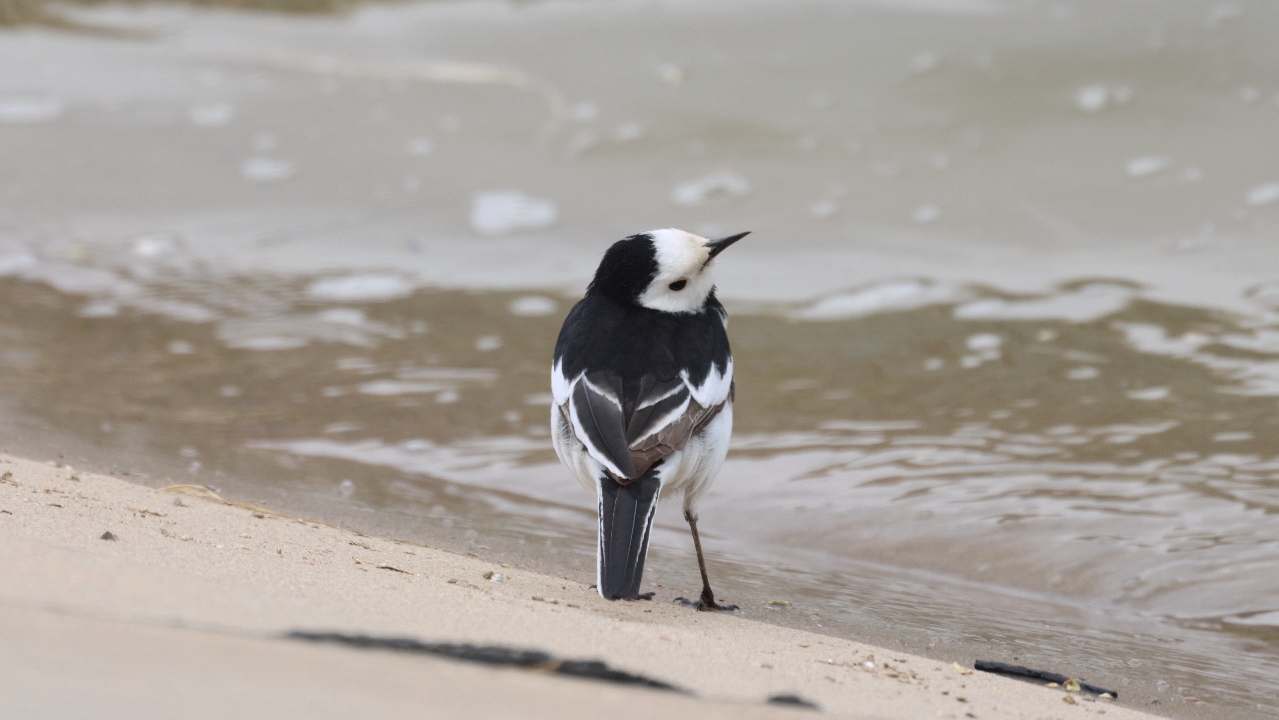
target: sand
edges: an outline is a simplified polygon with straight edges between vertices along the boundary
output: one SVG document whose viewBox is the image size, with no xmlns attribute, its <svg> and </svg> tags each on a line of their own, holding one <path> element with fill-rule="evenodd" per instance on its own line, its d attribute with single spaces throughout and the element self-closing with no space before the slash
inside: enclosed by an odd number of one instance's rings
<svg viewBox="0 0 1279 720">
<path fill-rule="evenodd" d="M 771 718 L 812 716 L 812 710 L 765 703 L 774 694 L 794 694 L 817 705 L 824 714 L 863 718 L 1081 718 L 1104 714 L 1110 720 L 1153 716 L 1109 702 L 964 669 L 939 661 L 722 614 L 697 613 L 665 602 L 606 602 L 583 584 L 440 550 L 360 534 L 184 492 L 161 491 L 65 467 L 0 454 L 0 692 L 9 718 L 108 717 L 442 717 L 630 717 Z M 684 688 L 683 694 L 380 650 L 363 650 L 282 639 L 281 634 L 298 629 L 408 637 L 430 642 L 493 644 L 546 651 L 559 658 L 605 660 L 610 666 Z"/>
</svg>

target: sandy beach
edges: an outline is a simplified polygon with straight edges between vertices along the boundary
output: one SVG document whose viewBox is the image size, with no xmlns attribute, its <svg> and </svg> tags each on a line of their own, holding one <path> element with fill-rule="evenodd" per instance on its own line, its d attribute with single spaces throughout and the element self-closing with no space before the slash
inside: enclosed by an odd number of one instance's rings
<svg viewBox="0 0 1279 720">
<path fill-rule="evenodd" d="M 0 687 L 10 717 L 352 717 L 427 715 L 434 717 L 596 717 L 605 705 L 610 716 L 801 717 L 813 710 L 767 702 L 774 695 L 796 695 L 830 715 L 866 718 L 1151 718 L 1115 702 L 981 673 L 962 666 L 726 615 L 697 613 L 663 602 L 606 602 L 583 584 L 408 543 L 371 537 L 327 525 L 275 515 L 269 509 L 228 503 L 192 487 L 157 490 L 64 466 L 3 455 L 0 463 Z M 422 655 L 303 642 L 282 637 L 297 629 L 541 650 L 561 660 L 589 659 L 683 689 L 676 693 L 563 676 L 541 670 L 504 669 Z"/>
</svg>

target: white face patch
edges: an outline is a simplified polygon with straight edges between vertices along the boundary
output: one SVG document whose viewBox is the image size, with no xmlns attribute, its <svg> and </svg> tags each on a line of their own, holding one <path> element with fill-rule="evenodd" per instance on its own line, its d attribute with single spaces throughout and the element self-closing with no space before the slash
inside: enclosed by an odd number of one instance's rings
<svg viewBox="0 0 1279 720">
<path fill-rule="evenodd" d="M 657 275 L 639 299 L 640 305 L 654 310 L 676 313 L 698 313 L 704 306 L 707 298 L 714 286 L 711 272 L 713 263 L 707 264 L 711 252 L 706 246 L 709 240 L 685 231 L 676 229 L 665 229 L 648 232 L 653 239 L 658 267 Z"/>
</svg>

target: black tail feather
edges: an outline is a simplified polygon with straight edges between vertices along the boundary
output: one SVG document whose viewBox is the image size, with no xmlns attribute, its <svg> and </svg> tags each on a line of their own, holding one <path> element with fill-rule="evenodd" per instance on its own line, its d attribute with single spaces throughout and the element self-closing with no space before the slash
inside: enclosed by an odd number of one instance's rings
<svg viewBox="0 0 1279 720">
<path fill-rule="evenodd" d="M 624 486 L 606 475 L 599 483 L 599 523 L 598 590 L 605 599 L 633 599 L 638 597 L 649 541 L 650 531 L 660 492 L 661 482 L 653 468 L 638 479 Z"/>
</svg>

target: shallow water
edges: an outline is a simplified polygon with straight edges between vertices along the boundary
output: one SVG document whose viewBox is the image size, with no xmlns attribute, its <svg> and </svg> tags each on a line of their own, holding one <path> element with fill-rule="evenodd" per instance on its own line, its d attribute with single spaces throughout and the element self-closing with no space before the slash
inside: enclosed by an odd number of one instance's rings
<svg viewBox="0 0 1279 720">
<path fill-rule="evenodd" d="M 733 451 L 701 514 L 718 590 L 752 615 L 956 659 L 1011 660 L 1082 676 L 1160 713 L 1258 718 L 1279 710 L 1279 414 L 1279 164 L 1268 150 L 1279 123 L 1279 50 L 1268 40 L 1279 10 L 1235 3 L 1007 3 L 955 1 L 877 3 L 437 3 L 366 7 L 348 16 L 296 18 L 163 7 L 104 7 L 74 15 L 84 23 L 149 31 L 124 37 L 28 30 L 0 33 L 0 425 L 7 450 L 64 455 L 151 482 L 202 482 L 231 495 L 381 533 L 506 558 L 587 580 L 592 564 L 593 502 L 557 464 L 548 443 L 548 364 L 558 325 L 608 242 L 639 229 L 675 225 L 710 234 L 755 230 L 719 263 L 739 381 Z M 687 530 L 670 502 L 661 511 L 649 576 L 663 600 L 697 587 Z"/>
</svg>

